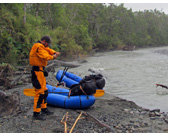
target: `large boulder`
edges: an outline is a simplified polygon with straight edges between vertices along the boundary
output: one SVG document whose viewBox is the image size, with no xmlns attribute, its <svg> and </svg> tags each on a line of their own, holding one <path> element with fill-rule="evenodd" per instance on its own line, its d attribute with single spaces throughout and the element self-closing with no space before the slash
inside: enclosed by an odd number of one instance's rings
<svg viewBox="0 0 171 133">
<path fill-rule="evenodd" d="M 13 115 L 14 115 L 20 112 L 21 111 L 20 108 L 20 100 L 19 93 L 20 92 L 16 91 L 11 94 L 8 94 L 3 91 L 0 90 L 0 116 Z"/>
</svg>

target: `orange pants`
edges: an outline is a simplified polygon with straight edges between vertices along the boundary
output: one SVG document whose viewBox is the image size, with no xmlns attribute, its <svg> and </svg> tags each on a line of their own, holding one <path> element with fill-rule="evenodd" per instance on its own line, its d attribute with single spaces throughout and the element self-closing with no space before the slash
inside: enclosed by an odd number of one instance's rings
<svg viewBox="0 0 171 133">
<path fill-rule="evenodd" d="M 35 89 L 34 105 L 33 110 L 35 112 L 39 112 L 42 110 L 40 109 L 47 108 L 47 101 L 46 99 L 48 95 L 48 92 L 46 86 L 46 79 L 43 72 L 42 71 L 43 71 L 43 67 L 39 67 L 39 68 L 41 71 L 38 70 L 34 70 L 33 68 L 32 73 L 32 83 Z"/>
</svg>

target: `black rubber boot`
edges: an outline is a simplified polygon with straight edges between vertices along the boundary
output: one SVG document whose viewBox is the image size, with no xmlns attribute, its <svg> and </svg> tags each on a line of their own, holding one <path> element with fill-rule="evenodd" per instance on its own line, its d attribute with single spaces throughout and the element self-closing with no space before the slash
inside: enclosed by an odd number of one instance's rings
<svg viewBox="0 0 171 133">
<path fill-rule="evenodd" d="M 41 114 L 39 113 L 41 112 L 33 112 L 33 118 L 36 120 L 46 120 L 46 118 Z"/>
<path fill-rule="evenodd" d="M 45 108 L 43 109 L 42 110 L 42 114 L 49 115 L 51 115 L 55 113 L 50 111 L 46 108 Z"/>
</svg>

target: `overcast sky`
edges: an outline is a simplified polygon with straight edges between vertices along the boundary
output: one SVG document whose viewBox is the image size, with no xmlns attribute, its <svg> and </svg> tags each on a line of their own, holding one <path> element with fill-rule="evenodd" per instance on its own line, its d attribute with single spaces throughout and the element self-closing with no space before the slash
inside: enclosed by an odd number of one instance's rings
<svg viewBox="0 0 171 133">
<path fill-rule="evenodd" d="M 152 10 L 157 9 L 157 10 L 165 12 L 167 15 L 168 13 L 168 3 L 124 3 L 124 7 L 128 8 L 128 9 L 132 8 L 133 11 L 140 11 L 138 10 L 142 11 L 147 10 Z M 117 4 L 119 4 L 118 2 Z"/>
<path fill-rule="evenodd" d="M 169 0 L 161 0 L 163 1 L 159 0 L 139 0 L 135 2 L 132 2 L 132 0 L 126 0 L 126 3 L 125 1 L 117 0 L 104 0 L 106 1 L 102 0 L 81 0 L 83 1 L 77 0 L 69 0 L 71 1 L 65 0 L 50 0 L 47 2 L 52 3 L 114 3 L 118 5 L 122 3 L 118 3 L 120 2 L 124 3 L 124 7 L 128 8 L 128 9 L 132 8 L 133 11 L 137 11 L 152 10 L 157 9 L 157 10 L 165 12 L 167 15 L 168 13 L 168 6 Z M 40 3 L 43 1 L 37 0 L 12 0 L 14 1 L 10 0 L 1 0 L 2 4 L 3 2 L 8 3 L 9 1 L 9 3 L 13 2 L 16 3 L 14 2 L 21 3 L 30 3 L 28 2 L 35 3 Z M 162 2 L 164 3 L 161 3 Z"/>
</svg>

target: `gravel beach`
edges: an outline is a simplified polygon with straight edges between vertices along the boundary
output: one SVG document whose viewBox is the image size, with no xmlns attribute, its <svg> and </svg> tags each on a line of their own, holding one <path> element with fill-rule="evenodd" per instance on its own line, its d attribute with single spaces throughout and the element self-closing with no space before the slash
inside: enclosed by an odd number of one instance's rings
<svg viewBox="0 0 171 133">
<path fill-rule="evenodd" d="M 106 133 L 110 132 L 123 133 L 157 133 L 168 132 L 168 112 L 160 112 L 160 109 L 151 110 L 141 107 L 137 106 L 134 102 L 125 100 L 115 96 L 106 93 L 103 97 L 97 97 L 94 105 L 87 109 L 81 110 L 67 109 L 50 106 L 47 107 L 55 113 L 50 116 L 46 116 L 46 121 L 33 120 L 32 116 L 33 108 L 33 97 L 28 97 L 23 94 L 23 90 L 26 88 L 32 88 L 31 83 L 23 85 L 19 86 L 12 89 L 8 90 L 8 93 L 11 93 L 15 91 L 19 91 L 20 95 L 20 106 L 21 110 L 18 114 L 0 117 L 0 133 L 24 133 L 22 132 L 30 133 L 63 133 L 65 129 L 64 123 L 61 122 L 62 118 L 67 114 L 68 117 L 65 120 L 67 128 L 67 133 L 71 130 L 75 133 Z M 47 82 L 52 85 L 56 85 L 56 80 L 52 74 L 48 77 Z M 74 128 L 72 129 L 73 125 L 76 120 L 81 113 L 82 113 L 81 117 L 77 122 Z"/>
</svg>

